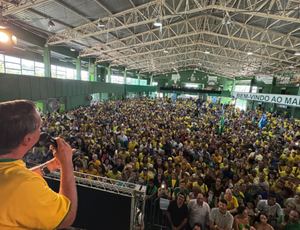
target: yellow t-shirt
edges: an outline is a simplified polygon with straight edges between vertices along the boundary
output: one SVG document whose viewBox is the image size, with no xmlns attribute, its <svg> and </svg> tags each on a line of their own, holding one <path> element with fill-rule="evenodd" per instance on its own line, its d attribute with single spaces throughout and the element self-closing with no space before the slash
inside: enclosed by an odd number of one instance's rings
<svg viewBox="0 0 300 230">
<path fill-rule="evenodd" d="M 125 159 L 125 158 L 130 156 L 130 153 L 128 152 L 123 153 L 122 150 L 121 153 L 120 151 L 118 155 L 121 159 Z"/>
<path fill-rule="evenodd" d="M 220 163 L 222 162 L 222 157 L 219 155 L 217 156 L 214 154 L 212 155 L 217 162 Z"/>
<path fill-rule="evenodd" d="M 127 146 L 128 150 L 129 154 L 130 153 L 134 152 L 136 146 L 137 149 L 138 147 L 138 143 L 137 142 L 131 143 L 133 142 L 129 142 Z"/>
<path fill-rule="evenodd" d="M 108 172 L 107 175 L 110 179 L 116 179 L 114 180 L 119 179 L 119 177 L 121 173 L 121 172 L 118 171 L 116 175 L 112 173 L 114 172 L 112 170 Z"/>
<path fill-rule="evenodd" d="M 98 160 L 97 159 L 94 163 L 94 161 L 90 161 L 89 164 L 92 163 L 94 164 L 94 168 L 96 168 L 100 166 L 101 164 L 102 163 Z"/>
<path fill-rule="evenodd" d="M 201 186 L 199 185 L 197 181 L 195 182 L 193 182 L 193 187 L 199 187 L 202 194 L 205 195 L 207 194 L 208 190 L 208 189 L 207 185 L 203 183 Z"/>
<path fill-rule="evenodd" d="M 232 196 L 231 202 L 230 200 L 229 202 L 226 198 L 226 196 L 224 196 L 224 198 L 227 202 L 227 210 L 231 210 L 238 207 L 239 205 L 238 206 L 238 202 L 236 198 L 237 197 Z"/>
<path fill-rule="evenodd" d="M 152 177 L 148 172 L 147 176 L 145 176 L 143 172 L 141 173 L 140 174 L 140 179 L 141 177 L 144 181 L 145 186 L 147 183 L 148 185 L 148 181 L 153 178 Z"/>
<path fill-rule="evenodd" d="M 25 163 L 21 160 L 0 159 L 0 205 L 1 209 L 0 214 L 0 229 L 56 229 L 62 222 L 67 215 L 71 207 L 71 201 L 64 196 L 56 193 L 51 189 L 48 186 L 47 182 L 39 175 L 29 170 L 25 167 Z"/>
</svg>

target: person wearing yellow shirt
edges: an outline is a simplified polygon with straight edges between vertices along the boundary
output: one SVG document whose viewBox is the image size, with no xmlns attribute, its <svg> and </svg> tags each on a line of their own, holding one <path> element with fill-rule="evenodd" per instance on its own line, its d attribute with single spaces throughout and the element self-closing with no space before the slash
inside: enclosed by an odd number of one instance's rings
<svg viewBox="0 0 300 230">
<path fill-rule="evenodd" d="M 229 211 L 231 213 L 237 213 L 238 202 L 236 198 L 237 197 L 234 197 L 231 190 L 230 189 L 226 189 L 226 191 L 224 197 L 224 198 L 227 202 L 227 211 Z"/>
<path fill-rule="evenodd" d="M 121 172 L 116 169 L 118 168 L 114 168 L 107 173 L 108 178 L 116 180 L 118 180 L 121 174 Z"/>
<path fill-rule="evenodd" d="M 171 165 L 174 167 L 175 167 L 175 163 L 171 162 L 173 161 L 173 158 L 171 157 L 169 157 L 167 162 L 165 164 L 166 169 L 167 168 Z"/>
<path fill-rule="evenodd" d="M 285 153 L 280 156 L 280 158 L 284 160 L 285 161 L 287 166 L 293 166 L 294 162 L 295 162 L 294 158 L 293 158 L 291 153 L 290 151 L 286 151 Z"/>
<path fill-rule="evenodd" d="M 94 164 L 93 163 L 89 163 L 88 166 L 88 168 L 84 171 L 86 174 L 95 175 L 97 174 L 97 170 L 94 168 Z"/>
<path fill-rule="evenodd" d="M 141 177 L 144 181 L 144 185 L 147 185 L 150 179 L 154 179 L 153 178 L 148 172 L 148 168 L 146 167 L 144 167 L 142 172 L 140 174 L 140 179 Z"/>
<path fill-rule="evenodd" d="M 294 176 L 292 172 L 292 167 L 288 166 L 287 166 L 285 171 L 283 171 L 279 172 L 281 178 L 285 178 L 290 175 L 293 176 Z"/>
<path fill-rule="evenodd" d="M 97 168 L 101 165 L 101 163 L 98 159 L 98 157 L 95 153 L 92 157 L 93 160 L 89 162 L 89 164 L 91 163 L 95 164 L 94 165 L 95 170 Z"/>
<path fill-rule="evenodd" d="M 198 181 L 194 182 L 193 181 L 192 187 L 191 189 L 195 187 L 199 187 L 201 192 L 204 196 L 206 196 L 208 192 L 208 188 L 206 184 L 205 185 L 204 181 L 202 177 L 199 177 Z"/>
<path fill-rule="evenodd" d="M 129 154 L 130 153 L 135 152 L 135 148 L 138 148 L 138 144 L 135 140 L 135 138 L 132 138 L 130 142 L 129 142 L 127 146 Z"/>
<path fill-rule="evenodd" d="M 130 157 L 130 153 L 125 151 L 127 150 L 124 148 L 123 147 L 121 152 L 119 152 L 118 156 L 120 157 L 118 158 L 125 159 L 128 157 Z"/>
<path fill-rule="evenodd" d="M 192 184 L 190 180 L 190 174 L 187 172 L 185 172 L 182 180 L 184 180 L 186 185 L 185 189 L 186 188 L 190 193 L 192 190 Z"/>
<path fill-rule="evenodd" d="M 187 161 L 187 159 L 183 158 L 181 164 L 180 162 L 180 166 L 181 170 L 186 171 L 187 171 L 188 168 L 191 168 L 191 166 Z"/>
<path fill-rule="evenodd" d="M 183 152 L 181 151 L 180 150 L 178 156 L 175 157 L 175 163 L 179 163 L 182 162 L 183 156 Z"/>
<path fill-rule="evenodd" d="M 173 165 L 170 165 L 164 173 L 164 174 L 166 178 L 166 180 L 170 179 L 172 177 L 172 173 L 174 169 Z"/>
<path fill-rule="evenodd" d="M 213 159 L 220 164 L 222 162 L 222 158 L 219 154 L 219 151 L 217 150 L 216 149 L 214 154 L 211 155 L 215 158 Z"/>
</svg>

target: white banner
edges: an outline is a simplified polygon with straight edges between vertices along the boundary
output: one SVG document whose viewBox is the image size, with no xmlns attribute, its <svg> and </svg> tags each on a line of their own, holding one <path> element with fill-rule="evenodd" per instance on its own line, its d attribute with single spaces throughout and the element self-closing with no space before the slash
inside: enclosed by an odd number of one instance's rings
<svg viewBox="0 0 300 230">
<path fill-rule="evenodd" d="M 252 93 L 248 93 L 232 92 L 231 95 L 236 98 L 239 99 L 249 100 L 258 101 L 269 103 L 274 103 L 284 105 L 292 106 L 296 107 L 300 107 L 300 96 L 293 95 L 289 95 L 271 94 L 264 94 Z"/>
</svg>

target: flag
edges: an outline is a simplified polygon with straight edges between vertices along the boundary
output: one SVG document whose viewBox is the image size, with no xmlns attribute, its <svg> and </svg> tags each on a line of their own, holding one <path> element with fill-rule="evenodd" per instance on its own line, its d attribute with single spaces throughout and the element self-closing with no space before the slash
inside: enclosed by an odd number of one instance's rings
<svg viewBox="0 0 300 230">
<path fill-rule="evenodd" d="M 224 109 L 222 115 L 222 116 L 219 126 L 219 134 L 221 134 L 223 130 L 225 122 L 224 118 L 225 114 L 224 113 Z"/>
<path fill-rule="evenodd" d="M 264 116 L 262 116 L 258 126 L 259 126 L 260 130 L 261 129 L 267 124 L 267 122 Z"/>
</svg>

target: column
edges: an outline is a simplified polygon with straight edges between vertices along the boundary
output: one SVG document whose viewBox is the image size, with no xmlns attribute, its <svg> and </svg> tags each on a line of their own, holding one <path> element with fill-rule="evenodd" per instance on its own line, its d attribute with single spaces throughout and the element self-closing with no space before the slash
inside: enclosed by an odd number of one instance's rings
<svg viewBox="0 0 300 230">
<path fill-rule="evenodd" d="M 81 80 L 81 58 L 79 57 L 77 57 L 76 62 L 76 71 L 77 75 L 76 73 L 77 78 L 75 79 L 80 80 Z"/>
<path fill-rule="evenodd" d="M 126 71 L 121 71 L 123 72 L 124 80 L 124 84 L 126 84 L 127 75 L 127 71 L 125 70 Z"/>
<path fill-rule="evenodd" d="M 51 54 L 50 49 L 48 45 L 46 45 L 43 50 L 43 54 L 44 68 L 44 76 L 47 77 L 51 77 Z"/>
<path fill-rule="evenodd" d="M 232 92 L 236 91 L 235 90 L 236 82 L 235 78 L 233 81 Z"/>
<path fill-rule="evenodd" d="M 272 82 L 270 89 L 270 94 L 273 94 L 273 90 L 275 86 L 276 82 L 276 78 L 274 76 Z M 270 106 L 270 112 L 274 112 L 275 103 L 273 103 L 273 106 Z"/>
<path fill-rule="evenodd" d="M 108 78 L 107 83 L 111 83 L 111 67 L 106 67 L 107 73 Z"/>
<path fill-rule="evenodd" d="M 150 86 L 154 85 L 153 84 L 153 75 L 151 75 L 150 78 Z"/>
<path fill-rule="evenodd" d="M 89 81 L 97 81 L 97 63 L 93 63 L 95 64 L 91 64 L 88 68 L 89 74 Z"/>
<path fill-rule="evenodd" d="M 140 73 L 137 74 L 138 80 L 138 85 L 140 85 Z"/>
</svg>

